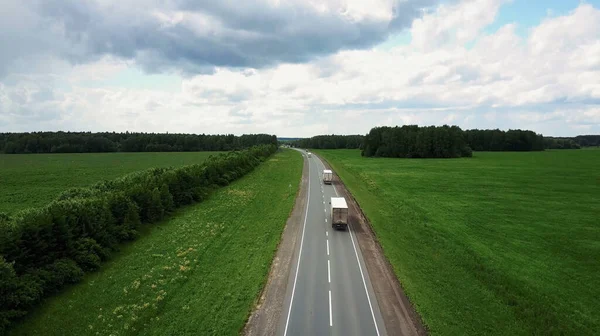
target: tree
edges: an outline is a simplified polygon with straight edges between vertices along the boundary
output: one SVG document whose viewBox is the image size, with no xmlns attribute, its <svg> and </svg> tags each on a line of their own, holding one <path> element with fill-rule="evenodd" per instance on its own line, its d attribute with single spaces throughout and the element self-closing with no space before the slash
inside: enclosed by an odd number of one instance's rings
<svg viewBox="0 0 600 336">
<path fill-rule="evenodd" d="M 277 139 L 276 135 L 260 134 L 245 134 L 241 136 L 236 136 L 232 134 L 224 135 L 214 135 L 142 133 L 133 133 L 127 132 L 123 133 L 107 132 L 102 133 L 80 132 L 33 132 L 31 133 L 0 133 L 0 152 L 9 154 L 30 153 L 78 153 L 101 152 L 131 152 L 158 151 L 162 152 L 179 151 L 220 151 L 239 150 L 258 145 L 277 145 Z"/>
<path fill-rule="evenodd" d="M 302 148 L 325 149 L 358 149 L 362 148 L 364 136 L 360 135 L 335 135 L 320 135 L 309 138 L 301 139 L 290 142 L 291 146 L 296 147 Z"/>
<path fill-rule="evenodd" d="M 401 127 L 390 127 L 386 126 L 373 128 L 364 139 L 364 147 L 361 154 L 368 157 L 374 156 L 379 157 L 414 158 L 455 158 L 464 156 L 468 157 L 472 156 L 471 148 L 467 146 L 463 132 L 459 127 L 446 125 L 439 127 L 434 126 L 424 127 L 420 127 L 416 125 L 406 125 Z"/>
<path fill-rule="evenodd" d="M 544 151 L 544 139 L 542 135 L 528 130 L 514 130 L 502 131 L 498 129 L 486 130 L 473 129 L 464 131 L 466 141 L 471 148 L 476 151 Z"/>
</svg>

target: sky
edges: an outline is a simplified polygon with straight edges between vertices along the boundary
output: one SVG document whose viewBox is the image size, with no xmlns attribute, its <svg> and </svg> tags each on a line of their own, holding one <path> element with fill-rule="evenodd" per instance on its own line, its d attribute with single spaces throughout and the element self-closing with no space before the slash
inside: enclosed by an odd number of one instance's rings
<svg viewBox="0 0 600 336">
<path fill-rule="evenodd" d="M 283 137 L 305 137 L 323 134 L 365 134 L 374 126 L 414 125 L 457 125 L 463 128 L 529 129 L 548 136 L 572 136 L 582 134 L 600 134 L 600 0 L 368 0 L 126 0 L 3 0 L 0 4 L 0 132 L 63 131 L 114 131 L 227 134 L 268 133 Z"/>
</svg>

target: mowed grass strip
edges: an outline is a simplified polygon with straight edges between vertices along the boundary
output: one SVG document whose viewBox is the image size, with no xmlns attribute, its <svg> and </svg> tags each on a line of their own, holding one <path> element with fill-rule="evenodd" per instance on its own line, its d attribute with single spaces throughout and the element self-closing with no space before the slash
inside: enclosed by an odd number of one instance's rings
<svg viewBox="0 0 600 336">
<path fill-rule="evenodd" d="M 30 207 L 42 206 L 51 201 L 63 191 L 73 187 L 84 187 L 104 179 L 111 180 L 131 172 L 156 167 L 178 166 L 201 163 L 211 155 L 216 155 L 220 152 L 170 152 L 168 153 L 93 153 L 71 154 L 18 154 L 12 155 L 0 154 L 0 212 L 11 213 Z"/>
<path fill-rule="evenodd" d="M 173 218 L 151 229 L 82 283 L 72 287 L 46 302 L 30 316 L 22 321 L 11 331 L 10 335 L 233 335 L 240 332 L 264 284 L 285 223 L 293 206 L 302 172 L 302 156 L 291 149 L 277 153 L 245 177 L 218 191 L 201 203 L 178 211 Z M 293 187 L 290 195 L 289 184 Z"/>
<path fill-rule="evenodd" d="M 433 335 L 600 335 L 600 276 L 600 150 L 558 151 L 519 153 L 499 153 L 479 152 L 469 159 L 388 159 L 362 158 L 358 150 L 321 150 L 316 152 L 326 158 L 356 198 L 369 219 L 384 250 L 405 290 Z"/>
</svg>

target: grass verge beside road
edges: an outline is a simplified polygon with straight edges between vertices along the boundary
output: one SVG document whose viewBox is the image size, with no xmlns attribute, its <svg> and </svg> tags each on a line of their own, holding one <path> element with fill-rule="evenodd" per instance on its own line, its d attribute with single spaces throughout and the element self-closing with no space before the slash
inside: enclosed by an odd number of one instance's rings
<svg viewBox="0 0 600 336">
<path fill-rule="evenodd" d="M 205 334 L 228 335 L 237 334 L 242 328 L 265 281 L 285 223 L 293 206 L 302 170 L 302 156 L 297 152 L 287 150 L 277 153 L 245 177 L 215 192 L 210 198 L 199 204 L 180 209 L 173 218 L 152 228 L 136 241 L 130 244 L 97 272 L 87 277 L 85 281 L 50 299 L 26 319 L 14 327 L 10 335 L 188 335 Z M 287 187 L 292 184 L 291 195 Z"/>
<path fill-rule="evenodd" d="M 600 265 L 600 176 L 597 169 L 600 164 L 600 151 L 556 151 L 513 153 L 475 153 L 472 159 L 405 159 L 363 158 L 358 150 L 318 150 L 348 187 L 369 219 L 380 242 L 407 294 L 433 335 L 471 335 L 480 334 L 501 335 L 562 334 L 591 335 L 600 333 L 600 321 L 595 317 L 600 309 L 600 279 L 597 275 Z"/>
<path fill-rule="evenodd" d="M 211 155 L 217 155 L 221 152 L 178 152 L 166 153 L 94 153 L 72 154 L 0 154 L 0 212 L 11 213 L 27 208 L 42 206 L 54 199 L 63 191 L 75 187 L 85 187 L 101 180 L 110 180 L 135 171 L 156 167 L 180 166 L 201 163 Z"/>
</svg>

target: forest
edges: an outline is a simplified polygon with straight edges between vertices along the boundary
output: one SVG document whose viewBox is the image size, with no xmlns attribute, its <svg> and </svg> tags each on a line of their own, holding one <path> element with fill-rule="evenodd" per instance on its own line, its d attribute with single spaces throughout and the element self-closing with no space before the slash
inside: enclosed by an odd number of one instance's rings
<svg viewBox="0 0 600 336">
<path fill-rule="evenodd" d="M 46 153 L 81 153 L 104 152 L 176 152 L 199 151 L 224 151 L 245 149 L 257 145 L 277 145 L 277 139 L 276 135 L 260 134 L 246 134 L 239 136 L 232 135 L 180 134 L 158 133 L 133 133 L 127 132 L 123 133 L 109 132 L 96 133 L 86 132 L 33 132 L 31 133 L 0 133 L 0 153 L 11 154 Z"/>
<path fill-rule="evenodd" d="M 291 143 L 296 147 L 302 148 L 323 149 L 361 149 L 364 141 L 364 135 L 335 135 L 320 135 L 309 138 L 305 138 L 296 140 Z"/>
<path fill-rule="evenodd" d="M 580 135 L 573 138 L 565 138 L 567 139 L 571 139 L 573 140 L 582 147 L 595 147 L 600 146 L 600 135 Z"/>
<path fill-rule="evenodd" d="M 465 141 L 463 135 L 463 131 L 457 126 L 434 126 L 420 127 L 416 125 L 406 125 L 401 127 L 375 127 L 367 134 L 364 140 L 364 147 L 360 155 L 368 157 L 424 158 L 447 158 L 472 157 L 472 151 Z"/>
<path fill-rule="evenodd" d="M 564 138 L 548 137 L 544 137 L 544 147 L 547 149 L 579 149 L 582 147 L 572 138 Z"/>
<path fill-rule="evenodd" d="M 451 128 L 450 132 L 443 128 L 431 128 L 420 136 L 419 141 L 427 141 L 431 137 L 430 145 L 440 144 L 439 139 L 435 143 L 434 138 L 444 137 L 448 131 L 460 139 L 459 133 L 462 133 L 462 140 L 474 151 L 542 151 L 546 149 L 577 149 L 590 146 L 600 146 L 600 136 L 594 135 L 582 135 L 574 137 L 545 137 L 532 131 L 519 129 L 505 131 L 497 129 L 481 130 L 477 129 L 463 130 Z M 399 155 L 403 157 L 446 157 L 451 154 L 445 149 L 436 150 L 438 154 L 426 153 L 424 144 L 420 143 L 421 150 L 415 152 L 417 137 L 414 136 L 417 129 L 420 130 L 429 128 L 413 125 L 398 127 L 382 127 L 374 133 L 366 136 L 360 135 L 320 135 L 309 138 L 298 139 L 290 142 L 292 146 L 301 148 L 322 149 L 365 149 L 367 138 L 370 142 L 370 148 L 366 153 L 376 156 Z M 383 145 L 376 141 L 379 137 L 383 141 Z M 411 148 L 407 143 L 413 143 Z M 376 138 L 374 134 L 379 134 Z"/>
<path fill-rule="evenodd" d="M 527 130 L 513 130 L 503 131 L 498 129 L 490 130 L 483 130 L 474 129 L 464 131 L 464 137 L 471 149 L 475 151 L 544 151 L 544 137 L 540 134 Z"/>
</svg>

